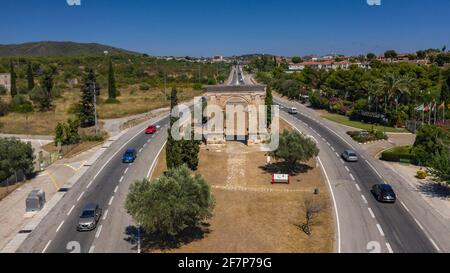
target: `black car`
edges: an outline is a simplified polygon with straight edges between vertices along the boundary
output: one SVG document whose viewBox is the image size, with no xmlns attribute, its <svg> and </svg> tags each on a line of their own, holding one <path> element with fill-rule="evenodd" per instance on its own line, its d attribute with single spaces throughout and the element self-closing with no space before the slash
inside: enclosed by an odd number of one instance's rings
<svg viewBox="0 0 450 273">
<path fill-rule="evenodd" d="M 376 199 L 380 202 L 395 203 L 397 198 L 395 193 L 393 189 L 390 185 L 386 184 L 378 184 L 373 186 L 372 191 L 372 192 Z"/>
</svg>

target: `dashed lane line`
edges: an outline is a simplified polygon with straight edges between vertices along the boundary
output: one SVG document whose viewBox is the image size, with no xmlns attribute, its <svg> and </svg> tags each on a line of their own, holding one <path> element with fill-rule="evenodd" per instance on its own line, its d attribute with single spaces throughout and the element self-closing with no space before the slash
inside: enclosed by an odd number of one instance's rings
<svg viewBox="0 0 450 273">
<path fill-rule="evenodd" d="M 57 228 L 56 231 L 57 234 L 63 225 L 64 223 L 64 219 Z"/>
<path fill-rule="evenodd" d="M 73 205 L 67 214 L 68 217 L 70 214 L 71 214 L 75 207 L 75 205 Z"/>
<path fill-rule="evenodd" d="M 380 225 L 381 224 L 376 224 L 378 230 L 380 234 L 380 235 L 384 237 L 385 235 Z"/>
<path fill-rule="evenodd" d="M 45 253 L 48 248 L 50 245 L 52 241 L 53 240 L 49 240 L 48 242 L 42 251 L 42 253 Z"/>
<path fill-rule="evenodd" d="M 370 214 L 373 219 L 375 219 L 375 214 L 374 214 L 372 209 L 369 207 L 368 209 Z"/>
<path fill-rule="evenodd" d="M 104 214 L 103 216 L 103 220 L 106 220 L 109 212 L 109 209 L 107 209 Z"/>
<path fill-rule="evenodd" d="M 79 202 L 84 195 L 86 193 L 83 191 L 79 196 L 77 199 L 77 202 Z"/>
<path fill-rule="evenodd" d="M 110 207 L 114 199 L 114 196 L 112 196 L 108 204 Z"/>
<path fill-rule="evenodd" d="M 362 198 L 365 204 L 368 204 L 368 202 L 365 196 L 363 195 L 361 195 Z"/>
<path fill-rule="evenodd" d="M 95 235 L 95 238 L 99 238 L 100 235 L 102 230 L 102 225 L 100 225 Z"/>
<path fill-rule="evenodd" d="M 94 253 L 95 247 L 94 245 L 90 247 L 89 252 L 90 254 Z"/>
<path fill-rule="evenodd" d="M 356 180 L 352 174 L 350 172 L 350 176 L 353 181 L 357 181 Z M 360 187 L 356 184 L 358 188 Z M 359 190 L 360 192 L 360 189 Z"/>
<path fill-rule="evenodd" d="M 386 248 L 387 246 L 388 251 L 390 254 L 394 253 L 390 244 L 388 243 L 386 243 Z"/>
<path fill-rule="evenodd" d="M 119 188 L 119 186 L 117 185 L 114 191 L 114 193 L 118 193 L 117 192 Z"/>
</svg>

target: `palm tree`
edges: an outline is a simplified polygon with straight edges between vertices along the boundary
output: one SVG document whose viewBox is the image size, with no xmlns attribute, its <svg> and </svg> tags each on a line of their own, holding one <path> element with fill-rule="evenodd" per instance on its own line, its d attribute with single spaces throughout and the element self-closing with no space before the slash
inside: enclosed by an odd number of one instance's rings
<svg viewBox="0 0 450 273">
<path fill-rule="evenodd" d="M 397 99 L 399 95 L 407 93 L 409 89 L 408 88 L 408 82 L 410 82 L 410 80 L 409 76 L 399 76 L 398 74 L 390 73 L 384 76 L 383 88 L 385 99 L 384 98 L 385 106 L 385 114 L 387 111 L 388 102 L 390 107 L 392 104 L 393 99 Z"/>
<path fill-rule="evenodd" d="M 377 79 L 376 80 L 372 80 L 366 81 L 362 83 L 362 89 L 367 92 L 369 104 L 369 113 L 371 110 L 371 101 L 376 99 L 377 101 L 376 110 L 378 113 L 378 102 L 380 97 L 383 96 L 383 83 L 381 80 Z"/>
</svg>

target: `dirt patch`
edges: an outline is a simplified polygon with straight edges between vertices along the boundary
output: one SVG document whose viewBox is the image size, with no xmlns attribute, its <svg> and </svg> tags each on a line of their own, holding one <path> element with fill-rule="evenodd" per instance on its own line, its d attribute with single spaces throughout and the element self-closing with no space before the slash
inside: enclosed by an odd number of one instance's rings
<svg viewBox="0 0 450 273">
<path fill-rule="evenodd" d="M 266 154 L 260 151 L 258 146 L 249 147 L 237 142 L 228 142 L 227 146 L 219 148 L 201 147 L 199 172 L 211 186 L 216 202 L 214 216 L 203 228 L 205 233 L 191 241 L 175 249 L 162 252 L 212 253 L 279 253 L 283 252 L 294 253 L 327 253 L 333 251 L 334 239 L 334 229 L 332 212 L 327 189 L 320 171 L 313 159 L 305 164 L 310 167 L 308 171 L 294 176 L 290 185 L 282 184 L 271 185 L 271 173 L 265 170 L 267 159 Z M 313 227 L 312 236 L 307 236 L 300 227 L 305 221 L 305 213 L 304 202 L 305 198 L 311 198 L 324 204 L 325 208 L 320 212 Z M 154 177 L 161 175 L 165 169 L 165 156 L 162 154 L 154 172 Z M 288 125 L 282 123 L 279 127 L 289 129 Z M 315 189 L 320 190 L 318 195 L 313 194 Z M 159 249 L 147 249 L 147 251 L 162 251 Z"/>
</svg>

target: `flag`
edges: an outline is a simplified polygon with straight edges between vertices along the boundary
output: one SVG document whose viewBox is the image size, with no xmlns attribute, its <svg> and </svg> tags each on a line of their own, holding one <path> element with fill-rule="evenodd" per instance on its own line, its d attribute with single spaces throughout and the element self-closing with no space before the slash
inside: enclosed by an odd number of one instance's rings
<svg viewBox="0 0 450 273">
<path fill-rule="evenodd" d="M 424 111 L 424 104 L 421 105 L 415 108 L 416 111 Z"/>
<path fill-rule="evenodd" d="M 439 109 L 445 108 L 445 102 L 441 102 L 443 103 L 439 106 L 438 110 Z"/>
</svg>

